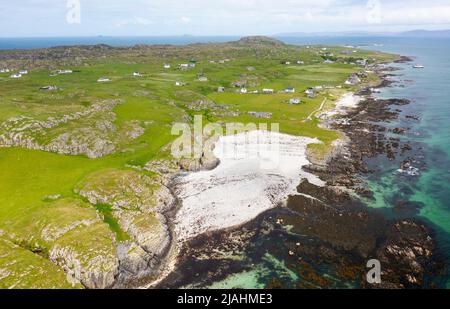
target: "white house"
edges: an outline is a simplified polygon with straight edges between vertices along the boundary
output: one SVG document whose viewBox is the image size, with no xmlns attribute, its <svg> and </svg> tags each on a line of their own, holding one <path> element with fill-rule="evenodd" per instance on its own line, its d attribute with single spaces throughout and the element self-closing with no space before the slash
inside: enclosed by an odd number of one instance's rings
<svg viewBox="0 0 450 309">
<path fill-rule="evenodd" d="M 345 81 L 345 85 L 356 85 L 360 83 L 361 83 L 361 79 L 355 74 L 353 74 L 349 79 Z"/>
<path fill-rule="evenodd" d="M 361 66 L 366 66 L 368 62 L 368 60 L 366 59 L 358 59 L 360 60 L 356 60 L 356 63 Z"/>
<path fill-rule="evenodd" d="M 249 91 L 246 90 L 248 89 L 244 87 L 240 89 L 240 93 L 245 94 Z"/>
<path fill-rule="evenodd" d="M 20 74 L 14 74 L 10 76 L 11 78 L 16 79 L 20 78 L 23 76 Z"/>
<path fill-rule="evenodd" d="M 274 90 L 272 89 L 263 89 L 263 93 L 266 94 L 273 94 L 274 92 Z"/>
<path fill-rule="evenodd" d="M 180 81 L 176 81 L 175 84 L 177 86 L 184 86 L 185 84 L 185 83 Z"/>
<path fill-rule="evenodd" d="M 335 62 L 329 59 L 326 59 L 324 62 L 324 64 L 332 64 Z"/>
<path fill-rule="evenodd" d="M 28 70 L 23 70 L 19 71 L 19 74 L 24 75 L 28 74 Z"/>
<path fill-rule="evenodd" d="M 110 79 L 105 77 L 102 77 L 100 78 L 96 81 L 102 83 L 106 82 L 110 82 L 111 80 Z"/>
<path fill-rule="evenodd" d="M 312 89 L 308 89 L 305 91 L 305 95 L 306 94 L 308 98 L 314 98 L 316 95 L 314 90 Z"/>
<path fill-rule="evenodd" d="M 207 82 L 208 80 L 209 79 L 205 76 L 201 76 L 197 79 L 201 82 Z"/>
<path fill-rule="evenodd" d="M 304 64 L 304 61 L 299 60 L 298 59 L 297 64 L 301 65 Z"/>
<path fill-rule="evenodd" d="M 140 72 L 133 72 L 133 76 L 136 77 L 141 77 L 142 76 Z"/>
<path fill-rule="evenodd" d="M 8 73 L 11 71 L 8 69 L 2 69 L 1 68 L 0 73 Z"/>
<path fill-rule="evenodd" d="M 70 74 L 74 72 L 71 70 L 59 70 L 58 69 L 57 74 Z"/>
<path fill-rule="evenodd" d="M 44 86 L 40 88 L 40 90 L 44 90 L 51 91 L 58 90 L 58 87 L 56 86 Z"/>
<path fill-rule="evenodd" d="M 290 98 L 289 104 L 300 104 L 301 102 L 300 98 L 292 98 L 291 100 Z"/>
<path fill-rule="evenodd" d="M 218 87 L 218 88 L 217 92 L 221 93 L 225 92 L 225 87 Z"/>
<path fill-rule="evenodd" d="M 169 64 L 164 64 L 164 69 L 170 69 L 171 67 L 171 65 Z"/>
<path fill-rule="evenodd" d="M 189 64 L 179 64 L 179 68 L 182 69 L 188 69 L 189 68 Z"/>
</svg>

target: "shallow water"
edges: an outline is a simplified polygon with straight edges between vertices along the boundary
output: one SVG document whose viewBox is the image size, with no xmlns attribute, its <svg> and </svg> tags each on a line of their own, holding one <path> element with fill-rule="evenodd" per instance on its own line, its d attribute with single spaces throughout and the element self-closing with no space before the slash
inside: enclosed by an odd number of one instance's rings
<svg viewBox="0 0 450 309">
<path fill-rule="evenodd" d="M 417 115 L 421 117 L 421 121 L 405 121 L 403 116 L 391 126 L 405 126 L 409 128 L 409 132 L 402 138 L 415 142 L 418 146 L 423 148 L 423 154 L 417 153 L 417 161 L 424 161 L 425 166 L 417 177 L 401 175 L 395 172 L 398 167 L 395 163 L 386 161 L 378 162 L 379 166 L 378 172 L 368 179 L 369 186 L 376 192 L 377 200 L 369 206 L 378 207 L 390 207 L 399 200 L 406 200 L 423 203 L 423 207 L 417 217 L 427 220 L 436 230 L 440 248 L 450 261 L 450 187 L 450 43 L 449 39 L 411 39 L 406 42 L 394 42 L 386 44 L 382 49 L 416 57 L 415 62 L 425 65 L 425 70 L 413 69 L 409 63 L 401 65 L 402 70 L 394 73 L 402 75 L 395 78 L 401 83 L 391 88 L 387 88 L 379 95 L 384 98 L 397 97 L 411 99 L 414 103 L 404 109 L 403 115 Z M 450 289 L 450 280 L 447 279 L 446 287 Z"/>
<path fill-rule="evenodd" d="M 412 100 L 412 104 L 400 107 L 403 111 L 398 120 L 388 123 L 388 127 L 405 127 L 409 129 L 408 133 L 400 138 L 411 142 L 416 150 L 413 154 L 419 168 L 420 176 L 410 176 L 398 172 L 400 162 L 406 158 L 400 158 L 396 161 L 388 161 L 385 156 L 372 159 L 368 161 L 369 166 L 374 167 L 376 172 L 367 177 L 367 186 L 374 191 L 376 200 L 366 203 L 370 207 L 384 209 L 387 215 L 397 215 L 391 210 L 398 201 L 408 201 L 424 203 L 415 217 L 423 220 L 434 228 L 441 253 L 445 255 L 447 265 L 450 264 L 450 107 L 450 39 L 382 38 L 333 38 L 329 40 L 315 41 L 310 43 L 365 45 L 363 47 L 415 57 L 415 63 L 424 64 L 425 70 L 413 69 L 411 63 L 394 65 L 402 69 L 393 73 L 397 75 L 394 79 L 400 82 L 389 88 L 385 88 L 378 96 L 382 98 L 407 98 Z M 247 286 L 255 281 L 255 276 L 245 272 L 241 274 L 235 274 L 212 286 L 240 287 L 245 281 Z M 252 287 L 258 287 L 260 283 L 269 280 L 273 273 L 259 271 L 258 283 Z M 441 284 L 444 287 L 450 288 L 450 273 L 448 273 Z M 420 117 L 419 121 L 405 119 L 405 115 L 416 115 Z M 305 39 L 291 39 L 290 43 L 306 44 Z M 351 287 L 351 283 L 340 282 L 339 286 L 346 286 Z"/>
</svg>

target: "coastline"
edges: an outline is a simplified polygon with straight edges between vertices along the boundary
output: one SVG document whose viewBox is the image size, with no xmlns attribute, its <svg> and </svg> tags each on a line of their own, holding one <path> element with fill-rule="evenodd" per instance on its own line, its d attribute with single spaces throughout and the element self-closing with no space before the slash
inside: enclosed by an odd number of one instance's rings
<svg viewBox="0 0 450 309">
<path fill-rule="evenodd" d="M 396 155 L 394 149 L 410 150 L 410 145 L 399 145 L 396 140 L 386 138 L 386 129 L 376 123 L 396 119 L 399 109 L 392 111 L 392 107 L 406 105 L 411 102 L 401 99 L 381 100 L 373 98 L 371 88 L 365 88 L 354 94 L 348 93 L 344 96 L 343 104 L 337 104 L 335 111 L 322 113 L 320 117 L 324 125 L 342 133 L 344 138 L 336 142 L 334 149 L 327 157 L 326 162 L 312 163 L 302 169 L 318 176 L 327 183 L 326 187 L 316 186 L 303 180 L 297 188 L 298 194 L 289 195 L 286 207 L 278 207 L 261 213 L 257 218 L 235 228 L 202 234 L 186 243 L 180 251 L 185 258 L 179 261 L 180 268 L 184 266 L 205 265 L 206 261 L 199 257 L 211 255 L 213 261 L 207 263 L 208 267 L 222 269 L 216 277 L 196 273 L 194 281 L 198 284 L 192 284 L 192 279 L 177 273 L 177 279 L 170 275 L 158 287 L 181 287 L 187 285 L 197 287 L 206 287 L 200 282 L 213 282 L 225 278 L 224 272 L 243 271 L 250 268 L 252 264 L 244 266 L 237 265 L 227 256 L 226 251 L 241 252 L 256 250 L 250 240 L 263 231 L 266 233 L 281 232 L 292 237 L 292 231 L 296 230 L 295 234 L 312 237 L 321 242 L 330 251 L 325 254 L 316 248 L 304 246 L 304 241 L 288 244 L 282 251 L 269 247 L 286 260 L 295 260 L 305 268 L 306 264 L 304 256 L 315 256 L 318 260 L 335 259 L 338 252 L 352 251 L 356 249 L 356 253 L 336 261 L 338 274 L 347 279 L 357 281 L 363 287 L 369 287 L 358 275 L 364 270 L 363 259 L 374 255 L 389 266 L 384 277 L 386 281 L 377 287 L 386 288 L 401 288 L 427 285 L 426 278 L 430 273 L 437 271 L 439 262 L 434 259 L 435 244 L 432 239 L 433 231 L 421 222 L 413 219 L 393 220 L 387 219 L 380 213 L 368 208 L 355 198 L 353 192 L 363 197 L 370 198 L 372 193 L 362 185 L 358 175 L 370 172 L 364 162 L 364 158 L 383 154 L 390 158 Z M 320 279 L 320 274 L 311 270 L 315 261 L 310 261 L 307 277 L 322 287 L 328 287 L 329 281 Z M 381 84 L 373 88 L 389 87 L 391 81 L 386 79 L 385 72 L 396 69 L 381 67 L 377 73 L 381 79 Z M 316 218 L 311 222 L 305 221 L 305 217 Z M 403 57 L 398 61 L 410 61 L 408 57 Z M 276 287 L 282 282 L 273 282 Z M 384 144 L 380 145 L 380 140 L 384 140 Z M 333 252 L 332 257 L 325 257 Z M 266 224 L 271 226 L 268 230 Z M 285 231 L 288 226 L 289 232 Z"/>
<path fill-rule="evenodd" d="M 306 179 L 320 186 L 325 184 L 319 179 L 313 175 L 303 171 L 302 167 L 309 164 L 306 153 L 307 145 L 320 142 L 316 139 L 293 136 L 267 131 L 252 131 L 236 135 L 221 137 L 216 143 L 214 155 L 220 162 L 218 166 L 211 170 L 206 170 L 179 176 L 175 179 L 174 191 L 181 204 L 175 219 L 175 227 L 178 237 L 177 241 L 183 242 L 201 234 L 214 231 L 228 229 L 242 225 L 254 219 L 262 213 L 283 203 L 288 195 L 293 193 L 299 180 Z"/>
</svg>

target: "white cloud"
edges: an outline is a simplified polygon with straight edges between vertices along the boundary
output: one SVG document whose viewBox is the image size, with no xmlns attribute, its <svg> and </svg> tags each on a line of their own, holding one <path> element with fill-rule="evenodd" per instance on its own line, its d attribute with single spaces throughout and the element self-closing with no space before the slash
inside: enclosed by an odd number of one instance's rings
<svg viewBox="0 0 450 309">
<path fill-rule="evenodd" d="M 395 30 L 401 28 L 443 28 L 450 27 L 450 0 L 435 0 L 426 2 L 417 0 L 379 0 L 381 5 L 379 22 L 369 23 L 367 18 L 369 10 L 367 4 L 369 0 L 201 0 L 186 0 L 182 2 L 178 0 L 81 0 L 82 23 L 76 26 L 68 25 L 65 18 L 66 14 L 65 0 L 18 0 L 18 1 L 0 1 L 0 36 L 73 35 L 160 35 L 189 33 L 194 35 L 253 34 L 272 34 L 282 32 L 313 32 L 349 30 Z M 9 27 L 12 23 L 16 27 Z"/>
<path fill-rule="evenodd" d="M 129 25 L 137 25 L 146 26 L 154 24 L 155 23 L 151 20 L 146 18 L 140 17 L 133 17 L 135 18 L 121 20 L 115 23 L 117 27 L 123 27 Z"/>
<path fill-rule="evenodd" d="M 184 17 L 180 17 L 182 18 L 180 19 L 182 23 L 190 23 L 191 19 L 189 17 L 183 16 Z"/>
</svg>

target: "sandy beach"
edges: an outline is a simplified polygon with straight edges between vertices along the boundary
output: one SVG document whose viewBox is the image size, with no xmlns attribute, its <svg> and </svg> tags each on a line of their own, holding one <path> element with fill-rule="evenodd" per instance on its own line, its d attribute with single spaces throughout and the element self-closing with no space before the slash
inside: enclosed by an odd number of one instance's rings
<svg viewBox="0 0 450 309">
<path fill-rule="evenodd" d="M 221 162 L 215 170 L 192 173 L 181 176 L 176 180 L 175 191 L 182 203 L 181 208 L 176 216 L 175 229 L 179 242 L 187 240 L 203 233 L 238 226 L 255 218 L 260 214 L 284 202 L 288 195 L 296 193 L 296 188 L 302 179 L 306 178 L 312 183 L 321 186 L 325 185 L 318 177 L 302 170 L 302 167 L 309 164 L 306 155 L 307 144 L 320 143 L 317 139 L 293 136 L 265 131 L 254 131 L 232 136 L 227 136 L 220 138 L 213 153 Z"/>
<path fill-rule="evenodd" d="M 349 110 L 354 108 L 358 106 L 358 105 L 363 99 L 363 98 L 350 92 L 343 95 L 340 99 L 335 102 L 335 108 L 329 111 L 321 113 L 318 117 L 321 119 L 329 119 L 334 117 L 334 116 L 346 114 Z"/>
</svg>

